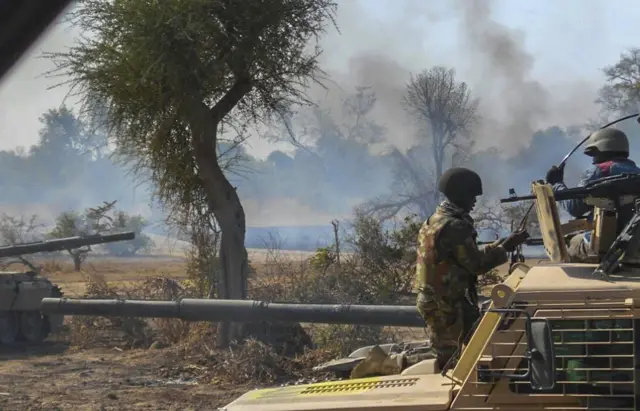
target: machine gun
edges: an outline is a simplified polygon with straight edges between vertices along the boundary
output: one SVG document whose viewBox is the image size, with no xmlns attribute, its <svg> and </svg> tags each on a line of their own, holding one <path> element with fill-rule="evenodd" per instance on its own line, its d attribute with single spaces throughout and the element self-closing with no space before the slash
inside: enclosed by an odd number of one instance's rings
<svg viewBox="0 0 640 411">
<path fill-rule="evenodd" d="M 101 235 L 99 234 L 84 236 L 77 236 L 50 240 L 24 243 L 8 246 L 0 247 L 0 258 L 13 257 L 18 257 L 25 254 L 32 254 L 42 252 L 50 252 L 67 250 L 87 246 L 129 240 L 135 239 L 135 232 L 125 232 L 123 233 Z"/>
<path fill-rule="evenodd" d="M 615 210 L 621 206 L 633 203 L 634 199 L 640 195 L 640 174 L 624 173 L 623 174 L 599 179 L 588 184 L 583 187 L 570 188 L 565 190 L 554 192 L 554 197 L 556 201 L 561 201 L 575 199 L 584 199 L 587 204 L 594 205 L 604 209 Z M 511 196 L 504 199 L 500 199 L 500 203 L 509 203 L 536 199 L 535 194 L 524 196 Z"/>
<path fill-rule="evenodd" d="M 522 244 L 530 246 L 540 246 L 544 245 L 543 240 L 542 238 L 529 238 Z M 479 245 L 486 245 L 491 244 L 499 240 L 495 240 L 493 241 L 480 241 L 476 243 Z"/>
<path fill-rule="evenodd" d="M 583 199 L 587 204 L 612 211 L 619 212 L 623 206 L 634 204 L 634 214 L 613 242 L 602 258 L 597 268 L 592 273 L 604 280 L 608 280 L 610 274 L 614 273 L 620 266 L 625 256 L 638 250 L 640 246 L 640 174 L 625 174 L 602 178 L 592 182 L 582 187 L 572 188 L 554 192 L 554 200 L 559 201 L 577 199 Z M 517 197 L 513 196 L 506 199 L 501 199 L 501 203 L 529 200 L 535 200 L 535 195 Z"/>
</svg>

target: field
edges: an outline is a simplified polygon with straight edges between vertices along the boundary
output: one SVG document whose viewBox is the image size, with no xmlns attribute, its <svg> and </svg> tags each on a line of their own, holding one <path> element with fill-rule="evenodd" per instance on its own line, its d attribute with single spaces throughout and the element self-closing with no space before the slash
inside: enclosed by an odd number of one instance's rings
<svg viewBox="0 0 640 411">
<path fill-rule="evenodd" d="M 233 383 L 218 379 L 196 381 L 189 377 L 191 372 L 209 366 L 191 362 L 189 355 L 177 355 L 175 347 L 161 348 L 122 349 L 116 341 L 99 347 L 80 348 L 70 344 L 68 335 L 63 334 L 48 339 L 42 346 L 4 348 L 0 352 L 0 410 L 112 410 L 131 409 L 167 410 L 210 410 L 227 403 L 253 386 L 245 384 Z M 139 257 L 132 259 L 89 258 L 82 273 L 73 272 L 71 263 L 61 260 L 47 260 L 39 261 L 52 281 L 60 285 L 66 296 L 77 296 L 84 292 L 88 275 L 92 272 L 101 274 L 112 284 L 131 284 L 158 276 L 164 276 L 180 279 L 185 278 L 185 262 L 177 256 L 169 257 Z M 266 268 L 266 252 L 250 251 L 251 263 L 258 273 Z M 282 252 L 293 261 L 308 258 L 308 253 Z M 230 364 L 217 364 L 219 368 Z"/>
</svg>

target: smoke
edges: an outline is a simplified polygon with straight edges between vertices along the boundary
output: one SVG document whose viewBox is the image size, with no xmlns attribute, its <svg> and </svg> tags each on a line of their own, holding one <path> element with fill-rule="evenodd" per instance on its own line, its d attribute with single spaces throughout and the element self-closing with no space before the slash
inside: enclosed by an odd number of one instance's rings
<svg viewBox="0 0 640 411">
<path fill-rule="evenodd" d="M 485 123 L 484 134 L 496 139 L 495 143 L 508 143 L 515 138 L 529 138 L 548 113 L 549 94 L 541 84 L 531 78 L 534 62 L 534 58 L 524 49 L 522 37 L 492 19 L 492 13 L 489 0 L 455 0 L 454 3 L 461 14 L 460 27 L 463 43 L 471 58 L 478 83 L 476 90 L 482 97 Z M 486 82 L 478 82 L 481 77 Z"/>
<path fill-rule="evenodd" d="M 385 144 L 404 150 L 417 143 L 417 129 L 401 105 L 410 75 L 437 65 L 455 68 L 458 81 L 468 81 L 474 95 L 480 98 L 483 121 L 480 129 L 476 130 L 477 150 L 481 152 L 490 147 L 498 147 L 498 155 L 518 160 L 497 164 L 497 156 L 486 156 L 486 161 L 478 161 L 478 171 L 502 193 L 513 183 L 505 181 L 517 171 L 518 179 L 526 184 L 531 180 L 542 177 L 547 167 L 561 158 L 570 142 L 558 144 L 551 138 L 544 140 L 545 147 L 528 147 L 535 132 L 556 125 L 567 125 L 588 121 L 595 111 L 593 99 L 598 86 L 587 80 L 568 81 L 565 74 L 552 72 L 536 73 L 538 53 L 527 51 L 524 34 L 499 23 L 489 0 L 456 0 L 452 2 L 422 2 L 407 0 L 380 2 L 361 0 L 341 3 L 338 14 L 340 33 L 332 31 L 320 41 L 324 51 L 320 63 L 329 76 L 326 88 L 314 87 L 308 92 L 311 98 L 330 111 L 339 125 L 343 123 L 342 100 L 360 86 L 369 86 L 376 92 L 377 104 L 370 117 L 386 129 Z M 358 157 L 339 157 L 339 153 L 325 161 L 326 174 L 310 172 L 311 166 L 298 161 L 300 168 L 290 172 L 288 185 L 276 193 L 282 174 L 262 176 L 259 185 L 267 192 L 262 200 L 249 183 L 260 176 L 257 172 L 238 182 L 250 226 L 327 224 L 330 219 L 344 217 L 356 202 L 378 195 L 390 187 L 384 177 L 384 164 L 345 168 L 342 164 Z M 36 78 L 50 68 L 50 62 L 35 58 L 45 51 L 60 51 L 72 44 L 77 33 L 58 25 L 39 43 L 11 77 L 6 79 L 0 91 L 1 112 L 0 147 L 7 148 L 35 143 L 40 125 L 36 118 L 48 109 L 59 106 L 66 90 L 45 91 L 47 86 L 64 79 L 48 80 Z M 54 192 L 47 198 L 52 205 L 59 199 L 77 199 L 79 207 L 95 205 L 96 201 L 119 199 L 119 204 L 133 212 L 138 207 L 147 212 L 148 196 L 139 190 L 137 196 L 130 180 L 112 170 L 105 169 L 103 173 L 96 172 L 92 177 L 103 183 L 95 185 L 91 181 Z M 259 159 L 265 159 L 276 147 L 269 141 L 252 138 L 248 151 Z M 365 185 L 363 179 L 374 175 L 374 184 Z M 56 212 L 70 207 L 67 202 L 56 207 Z M 601 63 L 593 61 L 594 72 Z M 341 172 L 340 179 L 329 178 Z"/>
<path fill-rule="evenodd" d="M 537 130 L 561 123 L 567 124 L 567 120 L 585 122 L 594 111 L 592 102 L 595 95 L 595 87 L 585 87 L 584 82 L 578 80 L 575 84 L 554 85 L 553 93 L 549 92 L 551 84 L 544 85 L 534 78 L 533 72 L 536 61 L 532 54 L 525 49 L 524 33 L 509 28 L 493 19 L 492 0 L 454 0 L 455 8 L 460 15 L 459 28 L 465 53 L 469 56 L 473 80 L 476 84 L 474 90 L 481 98 L 482 115 L 484 120 L 479 147 L 490 145 L 501 147 L 502 154 L 513 155 L 526 144 Z M 585 99 L 590 107 L 585 107 Z"/>
</svg>

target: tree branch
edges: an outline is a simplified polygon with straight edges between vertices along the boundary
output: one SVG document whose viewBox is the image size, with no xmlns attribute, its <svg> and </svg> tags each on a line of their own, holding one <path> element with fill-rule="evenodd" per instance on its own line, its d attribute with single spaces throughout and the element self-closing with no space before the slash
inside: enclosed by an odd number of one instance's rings
<svg viewBox="0 0 640 411">
<path fill-rule="evenodd" d="M 252 83 L 249 79 L 241 77 L 237 79 L 233 85 L 219 101 L 210 109 L 210 113 L 215 124 L 218 125 L 223 119 L 242 99 L 246 94 L 250 92 L 253 87 Z"/>
</svg>

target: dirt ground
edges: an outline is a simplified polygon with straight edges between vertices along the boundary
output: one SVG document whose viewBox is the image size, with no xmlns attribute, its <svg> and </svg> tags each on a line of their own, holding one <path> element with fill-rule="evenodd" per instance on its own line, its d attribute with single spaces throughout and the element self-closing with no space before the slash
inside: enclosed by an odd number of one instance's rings
<svg viewBox="0 0 640 411">
<path fill-rule="evenodd" d="M 228 403 L 251 388 L 247 386 L 231 386 L 208 382 L 196 383 L 180 375 L 169 360 L 168 349 L 151 349 L 121 350 L 116 347 L 104 348 L 79 349 L 69 346 L 67 335 L 59 335 L 48 340 L 40 346 L 23 346 L 14 348 L 0 347 L 0 410 L 122 410 L 126 409 L 157 410 L 214 410 Z M 90 258 L 83 267 L 86 272 L 93 271 L 104 275 L 110 283 L 134 282 L 157 276 L 164 276 L 180 279 L 185 278 L 186 264 L 179 257 L 162 258 L 111 259 L 101 258 Z M 68 261 L 45 260 L 36 262 L 43 266 L 45 274 L 54 282 L 60 285 L 66 296 L 75 297 L 83 292 L 87 274 L 74 272 Z M 255 252 L 251 255 L 252 265 L 258 269 L 265 261 L 265 253 Z M 293 253 L 292 258 L 305 258 L 299 253 Z"/>
<path fill-rule="evenodd" d="M 172 374 L 170 365 L 163 361 L 165 350 L 120 350 L 116 348 L 100 348 L 79 350 L 69 345 L 67 336 L 61 335 L 50 338 L 40 346 L 0 347 L 0 410 L 122 410 L 126 409 L 157 410 L 213 410 L 228 403 L 250 388 L 197 384 L 191 381 L 184 381 Z M 84 292 L 88 272 L 101 273 L 111 283 L 134 282 L 157 276 L 164 276 L 180 279 L 185 278 L 186 263 L 180 258 L 156 258 L 110 259 L 94 257 L 88 259 L 81 273 L 74 272 L 71 263 L 65 259 L 35 261 L 44 268 L 44 273 L 50 280 L 59 285 L 66 296 L 72 297 L 80 295 Z"/>
<path fill-rule="evenodd" d="M 162 360 L 163 350 L 135 350 L 121 351 L 105 348 L 73 351 L 63 342 L 48 342 L 39 347 L 23 347 L 11 350 L 4 349 L 0 354 L 0 410 L 126 410 L 134 409 L 147 410 L 213 410 L 230 402 L 251 387 L 240 387 L 218 386 L 211 384 L 198 384 L 171 376 L 171 369 Z"/>
</svg>

